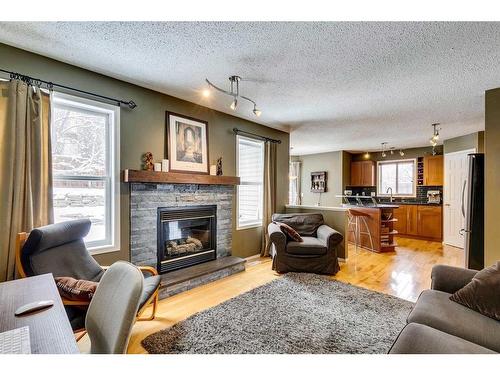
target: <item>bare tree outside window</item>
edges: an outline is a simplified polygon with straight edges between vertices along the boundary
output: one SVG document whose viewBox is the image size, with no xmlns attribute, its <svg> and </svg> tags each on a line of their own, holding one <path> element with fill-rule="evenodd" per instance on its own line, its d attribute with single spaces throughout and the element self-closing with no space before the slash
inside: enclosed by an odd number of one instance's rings
<svg viewBox="0 0 500 375">
<path fill-rule="evenodd" d="M 59 100 L 55 97 L 52 108 L 52 151 L 54 186 L 54 216 L 55 222 L 84 218 L 90 219 L 92 223 L 90 232 L 85 239 L 89 247 L 108 245 L 112 238 L 111 201 L 113 180 L 111 156 L 113 116 L 98 106 L 94 107 L 67 100 Z"/>
</svg>

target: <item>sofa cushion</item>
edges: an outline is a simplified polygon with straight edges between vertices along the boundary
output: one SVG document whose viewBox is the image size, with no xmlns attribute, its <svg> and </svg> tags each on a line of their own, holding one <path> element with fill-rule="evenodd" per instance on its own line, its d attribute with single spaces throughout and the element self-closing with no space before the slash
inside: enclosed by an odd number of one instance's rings
<svg viewBox="0 0 500 375">
<path fill-rule="evenodd" d="M 322 214 L 318 213 L 308 214 L 295 213 L 291 214 L 272 214 L 272 221 L 284 223 L 290 226 L 298 232 L 302 236 L 311 236 L 316 237 L 316 232 L 319 226 L 320 226 L 324 223 Z"/>
<path fill-rule="evenodd" d="M 496 320 L 500 322 L 500 262 L 497 262 L 497 264 L 479 271 L 468 284 L 450 296 L 450 300 L 458 303 Z"/>
<path fill-rule="evenodd" d="M 449 299 L 451 294 L 434 290 L 425 290 L 421 294 L 415 306 L 407 319 L 408 323 L 418 323 L 430 326 L 436 329 L 472 342 L 500 353 L 500 322 L 485 316 L 475 311 L 454 302 Z"/>
<path fill-rule="evenodd" d="M 460 338 L 424 325 L 416 323 L 410 323 L 403 329 L 389 351 L 389 354 L 496 354 L 496 352 Z"/>
<path fill-rule="evenodd" d="M 303 242 L 299 242 L 293 241 L 288 242 L 286 248 L 286 252 L 293 255 L 322 255 L 326 254 L 327 250 L 326 245 L 321 241 L 315 237 L 310 237 L 302 236 Z"/>
<path fill-rule="evenodd" d="M 278 222 L 272 222 L 279 226 L 280 230 L 285 234 L 288 240 L 293 241 L 299 242 L 303 242 L 303 240 L 299 233 L 293 229 L 293 228 L 288 225 L 284 223 Z"/>
</svg>

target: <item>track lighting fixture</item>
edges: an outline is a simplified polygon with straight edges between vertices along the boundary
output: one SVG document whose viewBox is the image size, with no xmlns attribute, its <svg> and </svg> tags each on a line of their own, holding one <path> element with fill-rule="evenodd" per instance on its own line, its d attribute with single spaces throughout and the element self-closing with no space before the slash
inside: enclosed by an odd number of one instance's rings
<svg viewBox="0 0 500 375">
<path fill-rule="evenodd" d="M 246 96 L 240 95 L 239 90 L 239 83 L 243 79 L 239 76 L 234 75 L 229 77 L 230 85 L 230 90 L 225 90 L 218 87 L 212 83 L 207 79 L 206 80 L 207 84 L 212 88 L 216 89 L 216 90 L 232 97 L 233 97 L 233 101 L 231 102 L 230 107 L 233 111 L 236 110 L 238 103 L 238 98 L 241 98 L 250 102 L 254 105 L 253 112 L 255 116 L 259 117 L 262 113 L 257 107 L 256 102 Z"/>
<path fill-rule="evenodd" d="M 439 130 L 441 129 L 436 127 L 440 124 L 439 123 L 435 123 L 430 126 L 433 126 L 433 134 L 431 138 L 429 140 L 430 144 L 434 147 L 436 146 L 439 139 Z"/>
<path fill-rule="evenodd" d="M 387 142 L 382 142 L 381 145 L 382 152 L 381 154 L 382 158 L 385 158 L 387 155 L 385 151 L 386 151 Z"/>
<path fill-rule="evenodd" d="M 261 113 L 262 112 L 258 109 L 257 108 L 255 104 L 254 105 L 253 113 L 258 117 L 260 117 Z"/>
<path fill-rule="evenodd" d="M 371 158 L 370 157 L 370 153 L 368 152 L 367 152 L 364 154 L 364 158 L 367 159 Z"/>
<path fill-rule="evenodd" d="M 399 152 L 400 156 L 402 156 L 402 158 L 405 154 L 403 150 L 401 148 Z"/>
</svg>

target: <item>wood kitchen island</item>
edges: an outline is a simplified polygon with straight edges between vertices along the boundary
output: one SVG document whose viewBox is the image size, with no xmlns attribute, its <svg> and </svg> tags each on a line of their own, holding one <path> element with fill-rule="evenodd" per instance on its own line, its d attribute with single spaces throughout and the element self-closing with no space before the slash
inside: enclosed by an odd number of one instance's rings
<svg viewBox="0 0 500 375">
<path fill-rule="evenodd" d="M 359 245 L 364 248 L 378 253 L 385 252 L 392 252 L 397 245 L 395 241 L 394 237 L 398 232 L 394 229 L 394 225 L 397 220 L 394 216 L 394 210 L 400 206 L 394 205 L 388 205 L 380 204 L 372 206 L 367 206 L 349 205 L 347 204 L 343 206 L 349 210 L 367 215 L 365 219 L 371 234 L 373 245 L 372 249 L 371 244 L 368 234 L 362 234 L 361 236 Z M 355 244 L 353 231 L 354 229 L 354 218 L 353 223 L 349 224 L 348 241 L 353 244 Z M 365 233 L 366 229 L 361 218 L 359 220 L 361 231 Z"/>
</svg>

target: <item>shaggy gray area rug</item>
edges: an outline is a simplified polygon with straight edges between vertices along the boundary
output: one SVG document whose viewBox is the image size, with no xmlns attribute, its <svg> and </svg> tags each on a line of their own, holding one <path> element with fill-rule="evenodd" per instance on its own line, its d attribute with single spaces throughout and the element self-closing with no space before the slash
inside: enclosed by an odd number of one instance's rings
<svg viewBox="0 0 500 375">
<path fill-rule="evenodd" d="M 402 328 L 413 305 L 411 302 L 330 279 L 326 276 L 289 273 L 278 279 L 229 300 L 219 305 L 196 314 L 170 328 L 153 334 L 145 338 L 142 342 L 143 347 L 150 353 L 232 354 L 287 353 L 291 354 L 300 353 L 326 354 L 335 353 L 387 353 Z"/>
</svg>

